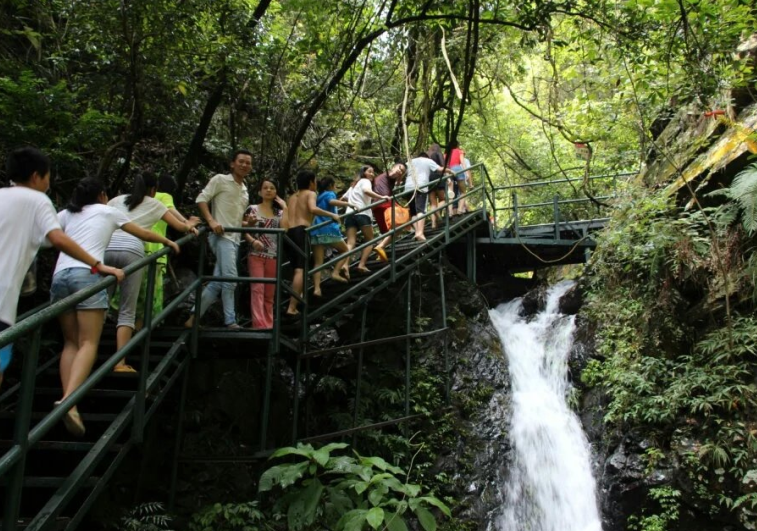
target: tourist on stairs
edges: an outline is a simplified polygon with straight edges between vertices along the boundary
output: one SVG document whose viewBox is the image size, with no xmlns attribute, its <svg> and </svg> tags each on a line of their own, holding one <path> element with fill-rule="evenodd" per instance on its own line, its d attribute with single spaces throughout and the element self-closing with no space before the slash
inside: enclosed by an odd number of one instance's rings
<svg viewBox="0 0 757 531">
<path fill-rule="evenodd" d="M 383 173 L 376 177 L 373 182 L 373 189 L 377 194 L 385 196 L 392 196 L 396 184 L 401 181 L 405 174 L 406 168 L 404 164 L 400 163 L 395 163 L 388 172 Z M 396 206 L 396 200 L 380 202 L 371 208 L 377 224 L 382 233 L 387 233 L 390 229 L 387 222 L 387 214 L 391 217 L 391 209 L 393 202 Z M 391 235 L 385 238 L 376 246 L 375 250 L 381 257 L 385 250 L 386 246 L 390 244 L 395 236 Z"/>
<path fill-rule="evenodd" d="M 410 160 L 408 164 L 408 173 L 405 180 L 404 191 L 410 197 L 409 206 L 411 217 L 416 219 L 414 224 L 415 234 L 414 238 L 416 241 L 425 242 L 426 240 L 424 232 L 425 228 L 425 217 L 429 187 L 428 186 L 431 173 L 437 171 L 441 171 L 446 174 L 453 174 L 449 168 L 443 168 L 431 159 L 430 159 L 426 153 L 421 152 L 417 157 Z"/>
<path fill-rule="evenodd" d="M 162 243 L 178 251 L 178 245 L 130 221 L 123 211 L 107 205 L 108 199 L 102 182 L 94 178 L 85 178 L 78 183 L 67 207 L 58 214 L 58 220 L 64 232 L 94 258 L 98 270 L 104 259 L 107 247 L 114 232 L 119 228 L 139 240 L 140 249 L 143 245 L 141 240 Z M 79 387 L 89 375 L 95 360 L 108 302 L 105 289 L 77 304 L 76 308 L 60 315 L 59 319 L 64 339 L 60 362 L 60 374 L 64 400 Z M 51 288 L 51 302 L 55 303 L 99 282 L 101 278 L 93 266 L 76 258 L 61 254 L 56 263 Z M 85 430 L 77 409 L 73 407 L 63 419 L 68 431 L 77 436 L 83 435 Z M 139 291 L 139 280 L 135 288 Z"/>
<path fill-rule="evenodd" d="M 271 180 L 263 178 L 259 185 L 258 195 L 260 199 L 260 203 L 249 206 L 244 215 L 245 220 L 242 224 L 268 229 L 288 229 L 287 210 L 287 205 L 277 194 L 276 184 Z M 277 235 L 269 233 L 245 233 L 245 239 L 250 245 L 248 256 L 248 268 L 249 276 L 253 278 L 276 278 L 278 251 Z M 271 283 L 254 283 L 250 286 L 251 296 L 252 329 L 273 329 L 273 310 L 276 285 Z"/>
<path fill-rule="evenodd" d="M 225 233 L 224 227 L 241 228 L 243 221 L 243 215 L 249 204 L 249 195 L 245 179 L 251 170 L 252 154 L 249 150 L 239 149 L 232 156 L 230 164 L 231 173 L 214 175 L 198 196 L 196 201 L 202 217 L 207 222 L 212 233 L 208 239 L 208 244 L 217 258 L 212 276 L 238 277 L 237 262 L 240 233 Z M 236 321 L 235 300 L 236 282 L 227 282 L 211 281 L 204 288 L 201 296 L 199 312 L 201 316 L 220 296 L 223 307 L 224 323 L 228 329 L 237 330 L 241 328 Z M 194 312 L 185 323 L 185 327 L 190 328 L 194 325 Z"/>
<path fill-rule="evenodd" d="M 15 185 L 0 189 L 0 247 L 3 251 L 0 255 L 0 332 L 10 328 L 16 321 L 18 300 L 24 278 L 39 248 L 47 242 L 66 254 L 82 263 L 85 268 L 101 274 L 115 275 L 119 281 L 124 279 L 123 271 L 105 266 L 102 262 L 102 257 L 94 258 L 62 231 L 52 202 L 46 193 L 50 186 L 50 162 L 46 155 L 34 148 L 24 146 L 9 153 L 6 166 L 6 175 Z M 12 357 L 12 343 L 0 348 L 0 383 Z"/>
<path fill-rule="evenodd" d="M 350 193 L 350 202 L 356 210 L 345 218 L 345 227 L 347 231 L 347 246 L 350 250 L 355 249 L 358 229 L 362 233 L 364 242 L 369 242 L 374 238 L 373 225 L 373 213 L 369 207 L 373 199 L 384 200 L 388 203 L 392 196 L 387 195 L 381 195 L 374 192 L 372 188 L 372 183 L 375 174 L 372 167 L 366 165 L 360 169 L 360 178 Z M 367 267 L 367 261 L 374 247 L 369 245 L 363 249 L 359 263 L 355 270 L 369 275 L 370 271 Z M 383 261 L 388 261 L 384 249 L 378 249 L 378 256 Z"/>
<path fill-rule="evenodd" d="M 311 226 L 315 215 L 329 217 L 338 223 L 339 215 L 319 208 L 316 203 L 316 181 L 315 174 L 309 170 L 301 170 L 296 177 L 297 192 L 292 195 L 287 199 L 289 228 L 286 233 L 291 242 L 289 250 L 290 263 L 294 271 L 292 282 L 292 290 L 297 296 L 302 297 L 305 271 L 310 257 L 303 253 L 307 252 L 309 235 L 306 229 Z M 289 305 L 286 313 L 290 316 L 295 316 L 299 314 L 297 307 L 298 301 L 294 294 L 290 299 Z"/>
<path fill-rule="evenodd" d="M 327 217 L 316 216 L 313 222 L 314 227 L 325 222 L 330 222 L 321 227 L 311 229 L 310 236 L 313 247 L 314 267 L 318 268 L 323 264 L 325 247 L 330 246 L 342 254 L 346 254 L 349 250 L 342 236 L 339 223 Z M 316 202 L 317 207 L 337 215 L 337 207 L 355 207 L 346 201 L 338 200 L 335 191 L 335 180 L 331 177 L 324 177 L 318 183 L 318 194 Z M 348 282 L 340 273 L 346 265 L 349 258 L 345 255 L 344 258 L 336 263 L 331 277 L 335 282 Z M 314 290 L 313 295 L 321 298 L 321 272 L 314 272 L 313 276 Z"/>
<path fill-rule="evenodd" d="M 163 220 L 176 231 L 198 233 L 194 226 L 199 222 L 197 218 L 184 222 L 175 217 L 164 204 L 154 198 L 157 191 L 157 177 L 151 171 L 135 177 L 131 194 L 120 195 L 109 201 L 108 205 L 119 210 L 134 224 L 154 235 L 156 239 L 147 241 L 156 241 L 170 246 L 178 253 L 179 249 L 178 244 L 148 230 L 159 220 Z M 120 286 L 120 300 L 118 314 L 116 338 L 117 350 L 121 350 L 133 336 L 136 319 L 136 310 L 144 269 L 142 268 L 128 276 Z M 145 257 L 144 245 L 140 238 L 124 230 L 115 230 L 105 253 L 105 262 L 109 265 L 124 268 Z M 137 372 L 122 359 L 113 371 L 119 372 Z"/>
</svg>

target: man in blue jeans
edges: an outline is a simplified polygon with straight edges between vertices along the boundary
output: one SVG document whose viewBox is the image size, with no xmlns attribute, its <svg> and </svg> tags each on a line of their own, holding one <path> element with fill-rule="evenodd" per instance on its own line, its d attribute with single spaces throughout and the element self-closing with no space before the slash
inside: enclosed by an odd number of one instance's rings
<svg viewBox="0 0 757 531">
<path fill-rule="evenodd" d="M 247 150 L 241 149 L 234 152 L 230 165 L 231 173 L 214 175 L 196 199 L 201 215 L 208 224 L 212 233 L 209 237 L 209 244 L 216 258 L 213 276 L 237 277 L 237 259 L 241 233 L 226 233 L 224 227 L 241 227 L 245 210 L 249 202 L 249 195 L 245 179 L 251 170 L 252 154 Z M 204 314 L 208 307 L 220 297 L 222 301 L 225 326 L 230 329 L 240 329 L 236 319 L 234 295 L 237 283 L 212 281 L 203 290 L 200 305 L 200 315 Z M 194 313 L 184 325 L 191 328 L 194 323 Z"/>
</svg>

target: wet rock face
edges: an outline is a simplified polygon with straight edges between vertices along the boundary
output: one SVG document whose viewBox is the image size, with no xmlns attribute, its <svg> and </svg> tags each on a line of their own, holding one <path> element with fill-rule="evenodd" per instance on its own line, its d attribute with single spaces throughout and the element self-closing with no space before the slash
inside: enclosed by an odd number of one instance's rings
<svg viewBox="0 0 757 531">
<path fill-rule="evenodd" d="M 669 450 L 650 459 L 647 450 L 658 445 L 639 429 L 620 429 L 611 427 L 603 420 L 611 399 L 601 387 L 585 388 L 580 380 L 581 373 L 591 359 L 596 357 L 593 341 L 593 325 L 579 314 L 573 350 L 569 364 L 574 383 L 582 392 L 578 412 L 588 439 L 594 449 L 593 466 L 603 520 L 603 531 L 627 531 L 629 517 L 659 513 L 659 508 L 649 501 L 650 488 L 669 487 L 681 492 L 678 521 L 668 523 L 668 531 L 744 531 L 749 528 L 723 514 L 712 514 L 711 507 L 704 505 L 696 492 L 696 487 L 684 468 L 684 460 L 699 447 L 699 443 L 673 434 Z"/>
<path fill-rule="evenodd" d="M 504 501 L 503 487 L 511 460 L 511 450 L 507 435 L 509 423 L 511 396 L 507 363 L 499 338 L 490 321 L 486 302 L 473 285 L 460 278 L 449 277 L 445 287 L 451 328 L 449 350 L 452 367 L 451 394 L 456 435 L 455 445 L 442 454 L 435 467 L 437 473 L 443 472 L 452 477 L 455 491 L 453 495 L 459 502 L 456 516 L 469 524 L 471 529 L 485 529 L 486 523 Z M 437 356 L 441 349 L 432 344 L 427 351 L 430 356 Z M 427 293 L 424 298 L 434 295 Z"/>
</svg>

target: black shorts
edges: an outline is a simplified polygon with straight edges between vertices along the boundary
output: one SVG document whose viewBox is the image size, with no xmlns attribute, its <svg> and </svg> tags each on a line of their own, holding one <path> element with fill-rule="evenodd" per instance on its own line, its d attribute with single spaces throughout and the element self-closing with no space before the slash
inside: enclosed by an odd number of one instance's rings
<svg viewBox="0 0 757 531">
<path fill-rule="evenodd" d="M 307 248 L 307 244 L 309 236 L 305 226 L 297 226 L 287 230 L 286 235 L 291 241 L 287 241 L 287 249 L 291 266 L 295 269 L 305 269 L 308 262 L 308 256 L 304 254 Z"/>
<path fill-rule="evenodd" d="M 351 228 L 360 229 L 365 225 L 372 226 L 372 220 L 370 216 L 365 214 L 351 214 L 346 217 L 344 222 L 345 228 Z"/>
<path fill-rule="evenodd" d="M 415 216 L 419 214 L 425 214 L 426 212 L 427 200 L 428 194 L 417 191 L 414 200 L 410 202 L 409 207 L 410 212 L 411 216 Z"/>
</svg>

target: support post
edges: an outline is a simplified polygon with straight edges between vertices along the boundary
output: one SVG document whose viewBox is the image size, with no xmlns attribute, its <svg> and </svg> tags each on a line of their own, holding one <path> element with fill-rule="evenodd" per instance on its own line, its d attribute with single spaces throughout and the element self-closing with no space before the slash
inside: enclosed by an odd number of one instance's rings
<svg viewBox="0 0 757 531">
<path fill-rule="evenodd" d="M 559 197 L 556 193 L 553 198 L 553 206 L 554 228 L 554 238 L 556 241 L 560 239 L 560 230 L 559 225 L 560 221 L 559 208 Z"/>
<path fill-rule="evenodd" d="M 183 437 L 183 428 L 185 408 L 187 394 L 189 374 L 192 360 L 191 354 L 187 359 L 182 378 L 182 383 L 178 415 L 174 444 L 174 449 L 170 483 L 170 488 L 168 509 L 171 513 L 175 507 L 176 489 L 177 483 L 179 462 Z"/>
<path fill-rule="evenodd" d="M 356 373 L 356 388 L 354 406 L 352 428 L 357 427 L 359 420 L 359 413 L 361 394 L 361 388 L 364 354 L 364 347 L 361 345 L 365 342 L 368 304 L 366 300 L 362 307 L 360 339 L 360 346 L 358 350 L 358 360 Z M 354 449 L 356 445 L 357 432 L 353 436 L 352 445 Z"/>
<path fill-rule="evenodd" d="M 276 263 L 276 278 L 274 304 L 273 338 L 267 349 L 266 368 L 266 372 L 262 413 L 261 422 L 260 447 L 261 452 L 265 450 L 267 446 L 267 434 L 270 412 L 270 405 L 272 378 L 272 369 L 273 357 L 280 352 L 280 345 L 281 297 L 282 267 L 281 260 L 277 258 Z M 283 249 L 283 232 L 276 233 L 277 245 L 277 249 Z"/>
<path fill-rule="evenodd" d="M 392 198 L 391 209 L 391 230 L 393 237 L 391 243 L 391 265 L 390 263 L 391 271 L 391 279 L 392 283 L 396 282 L 397 275 L 396 274 L 396 240 L 395 236 L 397 235 L 396 226 L 396 210 L 395 212 L 396 201 Z"/>
<path fill-rule="evenodd" d="M 37 327 L 33 334 L 29 352 L 23 359 L 23 364 L 19 399 L 14 426 L 13 445 L 19 447 L 21 451 L 21 456 L 17 463 L 10 468 L 7 479 L 2 525 L 3 531 L 15 531 L 17 527 L 22 494 L 26 460 L 29 449 L 29 434 L 35 390 L 35 380 L 39 354 L 41 335 L 41 327 Z"/>
<path fill-rule="evenodd" d="M 450 215 L 448 185 L 445 183 L 444 190 L 444 194 L 445 200 L 444 202 L 446 211 L 444 216 L 445 220 L 445 244 L 449 246 L 450 240 Z"/>
<path fill-rule="evenodd" d="M 519 230 L 519 221 L 518 200 L 517 195 L 514 191 L 512 194 L 513 214 L 513 229 L 514 235 L 517 239 Z"/>
<path fill-rule="evenodd" d="M 449 343 L 448 332 L 444 332 L 443 339 L 444 370 L 445 392 L 445 400 L 448 405 L 450 403 L 451 387 L 451 374 L 448 343 Z M 442 327 L 447 327 L 447 313 L 443 266 L 442 253 L 440 253 L 438 263 L 438 272 L 440 284 L 440 295 L 442 306 Z"/>
<path fill-rule="evenodd" d="M 144 436 L 145 415 L 146 401 L 146 384 L 149 373 L 149 361 L 151 341 L 153 310 L 153 302 L 155 287 L 155 280 L 157 268 L 157 261 L 153 260 L 148 266 L 147 273 L 147 281 L 144 312 L 144 325 L 147 331 L 142 347 L 138 389 L 135 398 L 134 420 L 132 428 L 132 441 L 135 443 L 142 443 Z"/>
<path fill-rule="evenodd" d="M 201 281 L 198 285 L 195 294 L 195 304 L 193 313 L 194 319 L 191 336 L 190 347 L 190 354 L 192 358 L 196 358 L 198 353 L 199 333 L 199 324 L 201 317 L 201 303 L 203 287 L 202 279 L 204 274 L 204 266 L 207 243 L 207 238 L 200 238 L 200 246 L 198 260 L 198 277 Z"/>
<path fill-rule="evenodd" d="M 411 323 L 412 281 L 413 274 L 408 275 L 406 303 L 406 327 L 405 354 L 405 394 L 404 401 L 405 417 L 409 416 L 410 408 L 410 373 L 411 341 L 410 337 L 411 331 Z M 404 430 L 406 438 L 408 435 L 408 430 L 406 424 Z"/>
<path fill-rule="evenodd" d="M 477 250 L 475 233 L 469 232 L 466 236 L 467 249 L 466 260 L 467 277 L 471 282 L 476 283 L 477 276 L 476 273 L 477 264 L 476 255 Z"/>
</svg>

